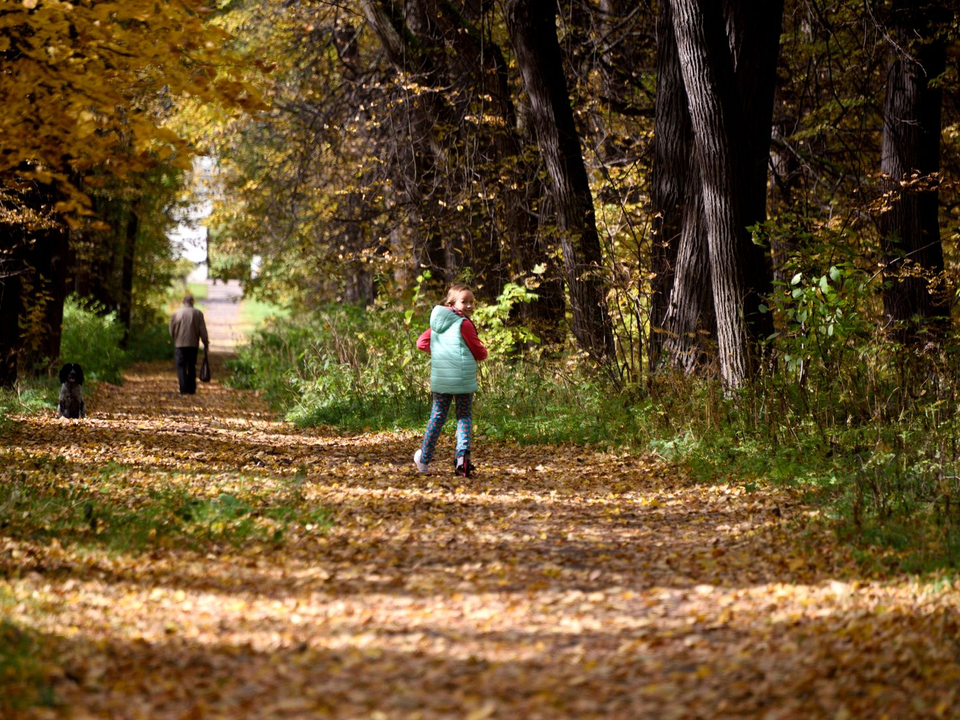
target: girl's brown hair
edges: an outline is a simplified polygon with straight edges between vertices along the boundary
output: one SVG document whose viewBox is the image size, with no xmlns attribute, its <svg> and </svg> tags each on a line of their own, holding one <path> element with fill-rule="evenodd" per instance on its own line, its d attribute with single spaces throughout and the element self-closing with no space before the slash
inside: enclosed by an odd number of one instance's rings
<svg viewBox="0 0 960 720">
<path fill-rule="evenodd" d="M 463 292 L 469 292 L 473 294 L 472 289 L 467 285 L 459 283 L 454 283 L 449 288 L 445 299 L 443 303 L 444 306 L 452 306 L 456 301 L 459 295 Z"/>
</svg>

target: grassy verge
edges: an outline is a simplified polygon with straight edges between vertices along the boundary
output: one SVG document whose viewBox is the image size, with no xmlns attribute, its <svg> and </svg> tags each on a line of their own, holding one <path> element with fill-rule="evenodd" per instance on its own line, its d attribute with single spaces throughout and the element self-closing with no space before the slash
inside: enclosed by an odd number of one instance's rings
<svg viewBox="0 0 960 720">
<path fill-rule="evenodd" d="M 19 380 L 14 388 L 6 389 L 0 389 L 0 431 L 10 423 L 10 415 L 23 413 L 27 414 L 54 411 L 57 405 L 59 396 L 59 387 L 55 378 L 39 377 L 27 377 Z"/>
<path fill-rule="evenodd" d="M 276 317 L 288 317 L 290 313 L 286 309 L 277 305 L 252 298 L 245 298 L 240 301 L 239 309 L 240 319 L 242 324 L 255 329 L 261 327 L 270 319 Z"/>
<path fill-rule="evenodd" d="M 139 552 L 158 547 L 183 548 L 202 550 L 221 545 L 239 546 L 248 542 L 282 544 L 292 531 L 299 535 L 325 531 L 330 525 L 329 513 L 303 497 L 301 489 L 306 476 L 274 481 L 268 486 L 239 477 L 225 478 L 208 490 L 209 480 L 171 474 L 152 483 L 147 491 L 129 486 L 126 475 L 136 475 L 136 470 L 108 462 L 90 482 L 64 482 L 59 479 L 70 476 L 69 464 L 61 457 L 21 457 L 21 472 L 8 476 L 0 488 L 0 527 L 6 537 L 30 541 L 50 542 L 55 538 L 64 546 L 101 548 L 114 553 Z"/>
<path fill-rule="evenodd" d="M 173 350 L 166 322 L 161 322 L 148 327 L 136 329 L 124 342 L 125 331 L 113 313 L 107 313 L 100 306 L 83 304 L 71 296 L 65 303 L 63 328 L 60 353 L 62 362 L 79 363 L 84 371 L 86 395 L 91 393 L 97 382 L 121 383 L 121 370 L 132 362 L 172 358 Z M 56 411 L 59 396 L 58 363 L 54 363 L 52 367 L 37 375 L 22 372 L 14 388 L 0 389 L 0 430 L 7 423 L 11 414 L 27 414 Z"/>
</svg>

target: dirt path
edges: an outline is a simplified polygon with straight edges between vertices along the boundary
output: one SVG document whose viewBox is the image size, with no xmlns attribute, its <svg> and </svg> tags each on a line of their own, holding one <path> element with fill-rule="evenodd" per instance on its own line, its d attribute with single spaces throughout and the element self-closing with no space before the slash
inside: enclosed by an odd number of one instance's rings
<svg viewBox="0 0 960 720">
<path fill-rule="evenodd" d="M 173 392 L 166 364 L 133 367 L 122 387 L 102 387 L 85 422 L 25 417 L 2 437 L 0 471 L 6 493 L 0 511 L 0 598 L 7 620 L 34 644 L 49 706 L 23 708 L 23 716 L 89 718 L 714 718 L 960 717 L 960 648 L 956 590 L 861 577 L 827 534 L 809 528 L 802 507 L 789 495 L 728 485 L 696 486 L 663 462 L 563 448 L 520 448 L 479 443 L 476 479 L 416 475 L 409 460 L 417 438 L 400 432 L 343 437 L 329 431 L 300 431 L 274 420 L 254 395 L 211 383 L 189 398 Z M 25 505 L 29 492 L 46 500 Z"/>
<path fill-rule="evenodd" d="M 250 332 L 251 328 L 243 319 L 239 311 L 243 290 L 237 280 L 226 282 L 207 282 L 208 296 L 197 304 L 203 310 L 213 352 L 230 351 L 243 341 L 244 336 Z"/>
</svg>

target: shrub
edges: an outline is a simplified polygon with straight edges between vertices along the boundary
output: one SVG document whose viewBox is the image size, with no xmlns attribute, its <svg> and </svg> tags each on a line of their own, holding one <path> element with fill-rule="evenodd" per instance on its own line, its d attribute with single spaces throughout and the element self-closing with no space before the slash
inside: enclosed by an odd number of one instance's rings
<svg viewBox="0 0 960 720">
<path fill-rule="evenodd" d="M 174 352 L 173 345 L 166 322 L 161 322 L 142 328 L 133 331 L 128 344 L 128 354 L 130 359 L 134 361 L 146 361 L 172 359 Z"/>
<path fill-rule="evenodd" d="M 263 389 L 274 406 L 300 425 L 328 424 L 356 430 L 366 428 L 422 428 L 429 410 L 429 357 L 415 348 L 416 339 L 427 322 L 431 306 L 417 299 L 405 313 L 391 308 L 362 309 L 348 306 L 327 306 L 314 315 L 274 319 L 268 327 L 257 333 L 232 364 L 234 385 Z M 491 351 L 488 360 L 480 364 L 479 390 L 474 410 L 479 432 L 486 436 L 521 442 L 580 442 L 615 446 L 633 443 L 641 427 L 622 396 L 612 392 L 581 358 L 546 360 L 532 333 L 508 322 L 513 305 L 532 299 L 532 293 L 510 284 L 495 304 L 479 307 L 474 316 L 482 339 Z"/>
<path fill-rule="evenodd" d="M 60 355 L 62 362 L 78 363 L 83 367 L 85 379 L 121 383 L 121 369 L 128 361 L 128 354 L 120 347 L 125 333 L 114 312 L 107 313 L 98 303 L 83 303 L 72 295 L 65 302 Z"/>
</svg>

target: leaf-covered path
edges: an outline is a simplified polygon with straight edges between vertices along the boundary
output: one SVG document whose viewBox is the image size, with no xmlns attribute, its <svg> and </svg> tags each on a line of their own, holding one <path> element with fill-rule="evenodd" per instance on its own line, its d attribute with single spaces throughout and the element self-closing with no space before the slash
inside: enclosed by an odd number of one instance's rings
<svg viewBox="0 0 960 720">
<path fill-rule="evenodd" d="M 23 716 L 147 718 L 427 718 L 960 717 L 960 650 L 956 589 L 862 577 L 828 534 L 807 521 L 807 509 L 788 493 L 745 489 L 748 484 L 698 485 L 664 462 L 567 448 L 519 447 L 478 442 L 476 479 L 416 475 L 409 460 L 418 438 L 401 432 L 342 436 L 326 430 L 304 431 L 274 420 L 254 395 L 210 383 L 191 399 L 178 396 L 172 366 L 156 364 L 132 368 L 122 387 L 102 386 L 85 421 L 26 416 L 4 434 L 0 460 L 5 499 L 0 514 L 0 608 L 36 652 L 49 704 L 21 708 Z"/>
</svg>

